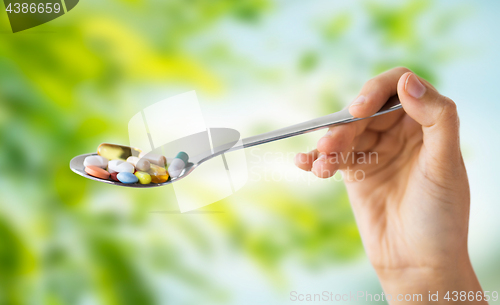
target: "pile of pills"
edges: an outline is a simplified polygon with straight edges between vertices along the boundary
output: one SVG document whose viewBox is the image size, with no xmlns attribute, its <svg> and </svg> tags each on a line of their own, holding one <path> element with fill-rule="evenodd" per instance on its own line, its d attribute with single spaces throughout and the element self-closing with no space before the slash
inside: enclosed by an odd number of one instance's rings
<svg viewBox="0 0 500 305">
<path fill-rule="evenodd" d="M 179 152 L 169 165 L 167 171 L 167 160 L 165 156 L 142 152 L 138 149 L 126 146 L 103 143 L 98 147 L 97 151 L 98 155 L 87 156 L 84 161 L 85 172 L 90 175 L 98 178 L 117 181 L 127 184 L 140 183 L 140 184 L 161 183 L 165 182 L 172 178 L 176 178 L 180 175 L 187 164 L 189 157 L 185 152 Z"/>
</svg>

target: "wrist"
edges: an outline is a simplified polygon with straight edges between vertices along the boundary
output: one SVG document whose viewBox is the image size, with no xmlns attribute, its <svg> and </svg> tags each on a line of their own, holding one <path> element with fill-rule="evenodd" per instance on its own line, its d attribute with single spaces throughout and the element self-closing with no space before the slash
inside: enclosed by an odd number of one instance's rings
<svg viewBox="0 0 500 305">
<path fill-rule="evenodd" d="M 470 261 L 453 265 L 445 265 L 437 267 L 414 267 L 395 269 L 380 269 L 376 270 L 385 293 L 391 295 L 393 300 L 388 303 L 393 304 L 405 303 L 406 304 L 414 302 L 415 304 L 429 301 L 429 295 L 433 295 L 437 296 L 437 302 L 434 298 L 432 304 L 450 303 L 445 299 L 446 293 L 451 299 L 454 291 L 458 292 L 465 291 L 466 293 L 473 292 L 475 297 L 477 293 L 482 294 L 482 289 L 476 276 Z M 407 294 L 412 296 L 412 301 L 405 300 L 398 301 L 398 294 L 402 298 Z M 480 299 L 474 299 L 470 304 L 481 304 Z M 413 296 L 418 296 L 414 300 Z"/>
</svg>

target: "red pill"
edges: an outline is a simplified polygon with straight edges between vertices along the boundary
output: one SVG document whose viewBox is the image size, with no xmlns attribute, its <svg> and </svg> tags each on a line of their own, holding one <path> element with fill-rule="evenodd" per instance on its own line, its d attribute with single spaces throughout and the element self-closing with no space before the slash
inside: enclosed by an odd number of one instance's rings
<svg viewBox="0 0 500 305">
<path fill-rule="evenodd" d="M 114 172 L 116 173 L 111 173 L 110 176 L 111 179 L 115 181 L 119 181 L 117 178 L 117 176 L 118 172 Z"/>
</svg>

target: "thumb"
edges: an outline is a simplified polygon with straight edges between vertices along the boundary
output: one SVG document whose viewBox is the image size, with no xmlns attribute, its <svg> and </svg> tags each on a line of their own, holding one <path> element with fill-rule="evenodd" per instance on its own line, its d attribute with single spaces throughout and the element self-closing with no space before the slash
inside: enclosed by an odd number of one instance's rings
<svg viewBox="0 0 500 305">
<path fill-rule="evenodd" d="M 402 105 L 406 113 L 413 119 L 422 126 L 424 147 L 427 151 L 438 162 L 444 161 L 457 160 L 461 159 L 459 139 L 459 123 L 456 105 L 452 100 L 439 94 L 435 88 L 426 81 L 418 77 L 413 72 L 407 72 L 400 77 L 397 90 Z"/>
</svg>

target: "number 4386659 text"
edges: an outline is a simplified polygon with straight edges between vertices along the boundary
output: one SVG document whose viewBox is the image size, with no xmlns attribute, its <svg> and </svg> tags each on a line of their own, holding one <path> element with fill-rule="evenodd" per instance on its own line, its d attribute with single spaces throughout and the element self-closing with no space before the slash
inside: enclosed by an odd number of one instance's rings
<svg viewBox="0 0 500 305">
<path fill-rule="evenodd" d="M 6 9 L 7 12 L 16 14 L 21 13 L 25 14 L 28 13 L 59 13 L 61 10 L 61 5 L 58 3 L 38 3 L 40 4 L 34 3 L 9 3 Z"/>
</svg>

